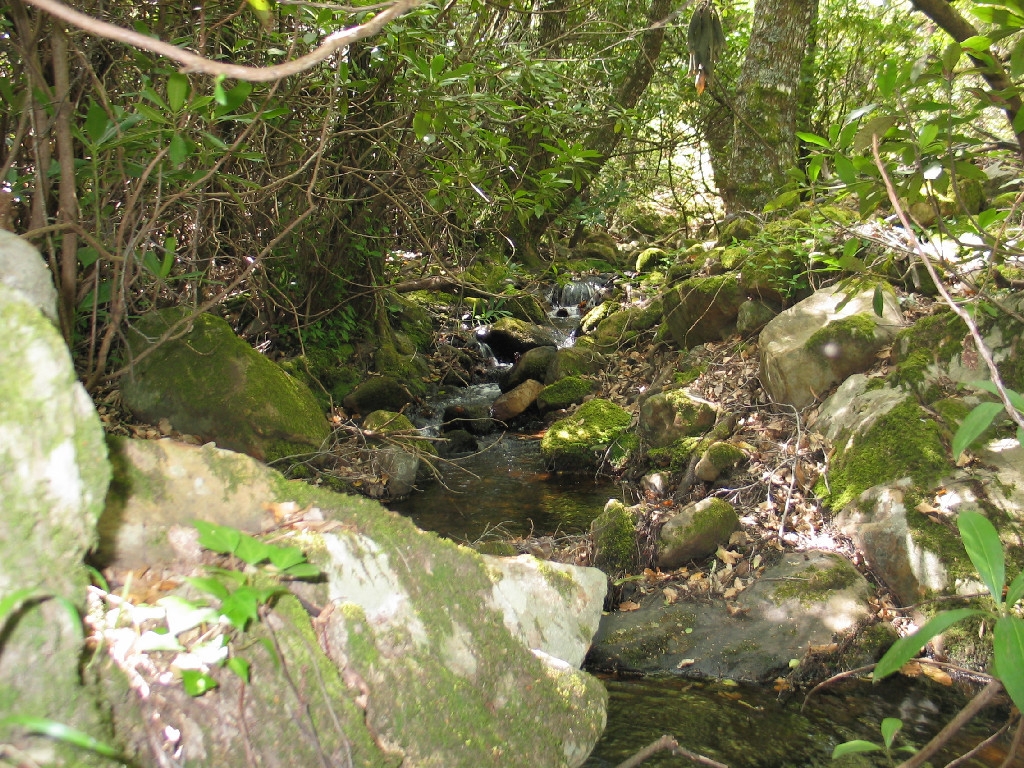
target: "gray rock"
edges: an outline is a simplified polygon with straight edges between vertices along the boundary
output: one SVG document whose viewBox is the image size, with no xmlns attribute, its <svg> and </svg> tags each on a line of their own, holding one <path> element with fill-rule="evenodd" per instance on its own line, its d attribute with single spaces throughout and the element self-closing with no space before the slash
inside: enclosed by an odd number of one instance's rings
<svg viewBox="0 0 1024 768">
<path fill-rule="evenodd" d="M 122 381 L 121 391 L 124 404 L 138 419 L 155 425 L 165 418 L 179 432 L 217 443 L 220 447 L 243 452 L 261 460 L 270 461 L 287 456 L 318 451 L 330 434 L 328 423 L 310 389 L 235 335 L 225 320 L 203 313 L 182 327 L 180 336 L 160 344 L 155 343 L 173 324 L 188 315 L 188 311 L 174 308 L 149 313 L 138 321 L 128 337 L 133 358 L 148 352 L 145 358 L 136 361 Z"/>
<path fill-rule="evenodd" d="M 601 353 L 594 349 L 578 345 L 573 347 L 558 349 L 554 358 L 548 368 L 544 380 L 544 384 L 551 385 L 564 378 L 597 373 L 607 367 L 607 361 Z"/>
<path fill-rule="evenodd" d="M 535 403 L 538 395 L 544 388 L 544 384 L 532 379 L 528 379 L 510 391 L 503 394 L 496 399 L 491 408 L 491 413 L 494 419 L 500 422 L 505 422 L 522 414 Z"/>
<path fill-rule="evenodd" d="M 37 306 L 41 296 L 30 297 L 0 281 L 0 459 L 0 597 L 11 598 L 23 589 L 23 611 L 15 604 L 0 623 L 0 718 L 30 715 L 43 716 L 81 730 L 99 739 L 110 739 L 109 726 L 101 717 L 95 691 L 83 687 L 80 669 L 83 651 L 80 621 L 67 609 L 70 605 L 82 612 L 89 578 L 82 560 L 95 542 L 95 524 L 101 513 L 110 477 L 102 426 L 83 387 L 78 382 L 68 349 L 57 330 Z M 5 729 L 4 738 L 35 764 L 96 765 L 107 762 L 55 739 L 28 735 L 18 729 Z"/>
<path fill-rule="evenodd" d="M 723 600 L 669 602 L 660 590 L 642 599 L 639 611 L 610 613 L 603 620 L 587 662 L 595 667 L 638 672 L 668 672 L 687 677 L 766 682 L 790 671 L 790 660 L 803 658 L 810 646 L 824 646 L 853 632 L 871 613 L 868 600 L 873 590 L 863 577 L 842 557 L 827 552 L 790 552 L 738 595 L 730 611 Z"/>
<path fill-rule="evenodd" d="M 681 389 L 674 389 L 652 395 L 643 400 L 639 412 L 639 431 L 653 448 L 659 448 L 668 446 L 681 437 L 692 437 L 704 434 L 714 426 L 716 417 L 715 407 L 709 402 L 691 396 Z"/>
<path fill-rule="evenodd" d="M 691 278 L 670 289 L 664 297 L 664 317 L 672 338 L 681 349 L 689 349 L 703 343 L 722 340 L 735 332 L 739 307 L 747 300 L 736 275 L 728 274 L 709 278 Z"/>
<path fill-rule="evenodd" d="M 893 340 L 903 321 L 895 295 L 888 287 L 883 292 L 883 314 L 879 318 L 873 311 L 873 290 L 865 290 L 853 297 L 840 308 L 844 295 L 834 288 L 826 288 L 783 312 L 768 323 L 759 336 L 760 380 L 773 400 L 802 409 L 852 374 L 865 371 L 876 362 L 876 354 Z"/>
<path fill-rule="evenodd" d="M 38 250 L 27 241 L 8 231 L 0 229 L 0 282 L 10 288 L 19 292 L 51 321 L 57 323 L 57 294 L 50 271 Z"/>
<path fill-rule="evenodd" d="M 659 568 L 668 571 L 681 567 L 694 560 L 701 560 L 714 554 L 720 546 L 728 543 L 731 534 L 740 527 L 738 517 L 732 505 L 722 499 L 709 497 L 685 507 L 661 526 L 656 545 L 656 561 Z"/>
<path fill-rule="evenodd" d="M 530 379 L 543 382 L 549 366 L 556 356 L 557 350 L 554 346 L 546 346 L 531 349 L 525 352 L 513 366 L 506 378 L 499 382 L 502 392 L 508 392 Z"/>
<path fill-rule="evenodd" d="M 474 435 L 485 435 L 495 430 L 495 424 L 490 411 L 490 403 L 461 403 L 448 406 L 444 410 L 442 418 L 442 431 L 464 430 Z"/>
<path fill-rule="evenodd" d="M 779 313 L 780 309 L 760 300 L 749 300 L 741 304 L 738 310 L 736 325 L 737 332 L 744 336 L 750 335 L 760 330 Z"/>
</svg>

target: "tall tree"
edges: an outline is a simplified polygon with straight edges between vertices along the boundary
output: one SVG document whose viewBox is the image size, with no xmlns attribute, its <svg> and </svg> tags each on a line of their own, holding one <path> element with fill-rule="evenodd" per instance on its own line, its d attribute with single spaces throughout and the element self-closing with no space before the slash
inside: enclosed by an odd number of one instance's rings
<svg viewBox="0 0 1024 768">
<path fill-rule="evenodd" d="M 801 97 L 801 71 L 814 30 L 818 0 L 757 0 L 749 44 L 737 88 L 733 134 L 725 173 L 717 172 L 716 176 L 727 211 L 760 210 L 785 182 L 786 171 L 795 165 L 797 160 L 796 123 Z"/>
</svg>

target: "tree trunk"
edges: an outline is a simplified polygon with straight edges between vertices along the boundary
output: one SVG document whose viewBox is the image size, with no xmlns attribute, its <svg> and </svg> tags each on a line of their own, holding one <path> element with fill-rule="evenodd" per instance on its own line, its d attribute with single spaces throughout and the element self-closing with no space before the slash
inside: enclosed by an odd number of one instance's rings
<svg viewBox="0 0 1024 768">
<path fill-rule="evenodd" d="M 816 15 L 817 0 L 757 0 L 749 45 L 738 84 L 735 107 L 736 113 L 728 170 L 720 190 L 727 209 L 731 213 L 747 210 L 761 210 L 785 182 L 785 173 L 797 162 L 796 123 L 800 98 L 801 71 Z"/>
<path fill-rule="evenodd" d="M 586 180 L 579 187 L 567 186 L 554 204 L 542 216 L 533 218 L 525 226 L 515 221 L 510 228 L 509 237 L 527 260 L 539 260 L 537 245 L 551 223 L 588 189 L 590 180 L 594 178 L 607 161 L 624 135 L 616 129 L 619 112 L 634 108 L 651 81 L 663 45 L 668 20 L 674 0 L 652 0 L 648 15 L 648 26 L 641 38 L 641 47 L 628 73 L 620 85 L 613 100 L 608 106 L 608 117 L 586 135 L 582 142 L 585 149 L 595 151 L 601 154 L 586 164 Z"/>
</svg>

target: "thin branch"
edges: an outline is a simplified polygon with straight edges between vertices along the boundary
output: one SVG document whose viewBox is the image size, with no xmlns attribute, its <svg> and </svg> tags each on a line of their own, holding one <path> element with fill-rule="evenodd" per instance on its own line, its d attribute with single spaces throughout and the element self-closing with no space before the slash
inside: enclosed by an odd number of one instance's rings
<svg viewBox="0 0 1024 768">
<path fill-rule="evenodd" d="M 100 20 L 76 10 L 56 0 L 24 0 L 28 4 L 34 6 L 92 35 L 120 42 L 167 57 L 181 64 L 180 71 L 184 73 L 196 72 L 255 82 L 270 82 L 303 72 L 322 62 L 341 49 L 358 40 L 378 34 L 385 25 L 418 5 L 422 0 L 398 0 L 389 8 L 363 24 L 336 32 L 326 37 L 317 48 L 294 60 L 266 67 L 254 67 L 214 61 L 158 39 Z"/>
<path fill-rule="evenodd" d="M 915 253 L 924 264 L 934 284 L 945 302 L 964 322 L 967 326 L 980 356 L 984 359 L 992 380 L 1007 413 L 1020 429 L 1024 431 L 1024 414 L 1019 413 L 1010 400 L 997 367 L 976 323 L 967 311 L 953 300 L 916 235 L 899 200 L 897 193 L 880 157 L 878 145 L 878 134 L 872 136 L 872 149 L 874 160 L 885 186 L 891 203 L 913 247 Z"/>
</svg>

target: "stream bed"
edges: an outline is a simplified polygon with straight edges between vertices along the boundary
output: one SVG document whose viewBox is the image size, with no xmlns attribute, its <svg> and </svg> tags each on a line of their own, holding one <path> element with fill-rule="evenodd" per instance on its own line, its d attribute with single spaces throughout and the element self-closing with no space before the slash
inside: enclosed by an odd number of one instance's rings
<svg viewBox="0 0 1024 768">
<path fill-rule="evenodd" d="M 666 733 L 673 736 L 687 749 L 735 768 L 810 768 L 818 766 L 885 766 L 898 764 L 905 755 L 890 763 L 882 752 L 863 754 L 833 762 L 830 755 L 837 744 L 856 738 L 879 743 L 882 718 L 899 716 L 905 724 L 897 743 L 921 747 L 950 720 L 969 698 L 966 692 L 927 681 L 891 679 L 876 685 L 863 681 L 848 681 L 817 694 L 801 712 L 803 693 L 781 696 L 766 686 L 738 686 L 728 681 L 697 682 L 680 678 L 647 678 L 637 679 L 603 679 L 610 695 L 607 729 L 583 768 L 611 768 Z M 493 536 L 553 536 L 585 532 L 610 497 L 622 498 L 626 490 L 593 477 L 567 477 L 548 472 L 539 449 L 539 435 L 509 433 L 481 438 L 480 452 L 439 466 L 441 478 L 405 500 L 387 506 L 411 518 L 419 527 L 463 543 Z M 931 763 L 944 765 L 1006 721 L 1003 711 L 970 726 L 969 733 Z M 451 402 L 493 399 L 498 393 L 497 386 L 485 385 L 462 390 Z M 691 762 L 664 752 L 644 762 L 644 766 L 692 766 Z M 968 766 L 999 766 L 1006 755 L 995 748 L 982 759 L 963 763 Z M 437 420 L 419 424 L 427 434 L 437 435 Z M 1018 758 L 1011 766 L 1024 768 L 1024 759 Z M 440 402 L 432 409 L 439 414 L 446 403 Z"/>
</svg>

